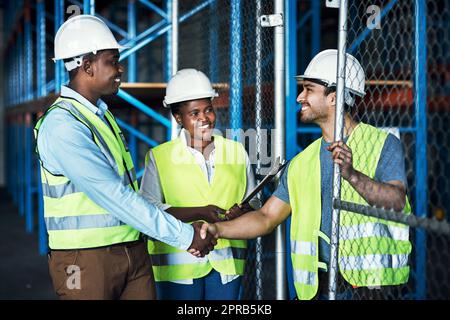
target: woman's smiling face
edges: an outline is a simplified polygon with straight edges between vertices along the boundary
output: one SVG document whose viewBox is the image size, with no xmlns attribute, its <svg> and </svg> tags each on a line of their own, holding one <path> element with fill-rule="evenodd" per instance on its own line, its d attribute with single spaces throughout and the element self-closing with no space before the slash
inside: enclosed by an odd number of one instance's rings
<svg viewBox="0 0 450 320">
<path fill-rule="evenodd" d="M 178 123 L 189 132 L 191 138 L 196 140 L 211 141 L 211 137 L 214 127 L 215 127 L 216 115 L 212 105 L 212 102 L 210 98 L 203 98 L 205 99 L 200 99 L 183 102 L 178 112 L 174 116 Z"/>
</svg>

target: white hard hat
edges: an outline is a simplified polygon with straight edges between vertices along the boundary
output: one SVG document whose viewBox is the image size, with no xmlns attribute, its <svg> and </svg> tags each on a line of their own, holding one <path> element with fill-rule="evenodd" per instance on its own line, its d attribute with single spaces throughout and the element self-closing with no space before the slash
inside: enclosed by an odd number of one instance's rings
<svg viewBox="0 0 450 320">
<path fill-rule="evenodd" d="M 337 80 L 337 67 L 338 51 L 335 49 L 330 49 L 319 52 L 308 65 L 303 75 L 296 76 L 297 79 L 303 79 L 307 80 L 309 79 L 322 81 L 326 87 L 336 86 Z M 345 94 L 345 102 L 350 105 L 353 105 L 355 99 L 348 93 L 350 92 L 362 97 L 365 95 L 365 72 L 358 60 L 347 52 L 346 57 Z"/>
<path fill-rule="evenodd" d="M 91 15 L 78 15 L 69 19 L 60 26 L 55 36 L 54 45 L 54 61 L 64 59 L 75 58 L 90 53 L 96 54 L 98 51 L 108 49 L 123 49 L 128 47 L 126 47 L 119 45 L 111 31 L 105 23 L 100 19 Z"/>
<path fill-rule="evenodd" d="M 195 69 L 182 69 L 177 72 L 170 80 L 167 85 L 165 97 L 163 103 L 166 108 L 170 108 L 170 104 L 186 101 L 205 98 L 213 98 L 218 96 L 217 92 L 213 88 L 209 79 L 204 73 Z"/>
</svg>

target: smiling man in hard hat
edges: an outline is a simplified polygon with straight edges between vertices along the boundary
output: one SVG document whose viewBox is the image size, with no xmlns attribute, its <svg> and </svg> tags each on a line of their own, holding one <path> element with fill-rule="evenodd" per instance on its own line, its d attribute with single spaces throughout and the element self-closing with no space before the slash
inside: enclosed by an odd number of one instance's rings
<svg viewBox="0 0 450 320">
<path fill-rule="evenodd" d="M 362 122 L 358 123 L 353 119 L 348 111 L 354 107 L 356 96 L 364 96 L 365 73 L 359 62 L 351 54 L 346 54 L 345 109 L 344 141 L 333 142 L 335 126 L 337 50 L 325 50 L 316 55 L 308 66 L 304 74 L 296 77 L 303 82 L 303 89 L 297 99 L 301 106 L 301 122 L 314 123 L 321 127 L 322 136 L 291 160 L 288 168 L 281 177 L 280 185 L 260 210 L 247 213 L 236 219 L 203 226 L 203 231 L 208 230 L 219 238 L 238 239 L 254 238 L 269 233 L 292 213 L 290 236 L 293 277 L 297 297 L 301 299 L 324 298 L 327 293 L 328 269 L 330 258 L 333 162 L 340 166 L 342 178 L 342 200 L 392 209 L 410 214 L 410 208 L 406 194 L 406 182 L 403 151 L 400 141 L 394 136 Z M 411 250 L 409 227 L 341 210 L 339 240 L 339 272 L 348 291 L 356 287 L 368 287 L 398 285 L 407 282 L 409 274 L 408 257 Z"/>
<path fill-rule="evenodd" d="M 154 282 L 150 260 L 142 233 L 183 250 L 195 249 L 201 257 L 212 250 L 217 241 L 211 237 L 205 241 L 199 238 L 200 224 L 189 225 L 166 213 L 138 194 L 138 187 L 133 163 L 122 132 L 107 106 L 100 97 L 117 93 L 124 70 L 119 61 L 119 51 L 121 47 L 103 21 L 96 17 L 88 15 L 80 15 L 66 21 L 59 29 L 55 37 L 55 60 L 64 60 L 66 68 L 69 72 L 70 82 L 61 87 L 61 94 L 38 122 L 35 128 L 38 155 L 40 159 L 45 221 L 49 238 L 49 270 L 57 295 L 63 299 L 155 299 Z"/>
<path fill-rule="evenodd" d="M 224 218 L 225 210 L 240 202 L 254 188 L 254 178 L 248 156 L 242 144 L 225 138 L 213 132 L 216 121 L 216 114 L 211 101 L 218 95 L 203 72 L 193 69 L 181 69 L 173 76 L 167 86 L 164 106 L 169 109 L 182 129 L 178 138 L 155 147 L 148 152 L 145 171 L 141 185 L 142 194 L 163 209 L 183 221 L 188 222 L 198 221 L 217 222 Z M 241 278 L 244 272 L 246 255 L 246 241 L 220 239 L 214 250 L 202 259 L 193 259 L 191 255 L 152 238 L 149 242 L 149 252 L 152 259 L 158 297 L 162 299 L 191 300 L 234 300 L 238 298 Z M 235 208 L 240 214 L 260 207 L 259 202 L 256 198 L 247 207 Z"/>
</svg>

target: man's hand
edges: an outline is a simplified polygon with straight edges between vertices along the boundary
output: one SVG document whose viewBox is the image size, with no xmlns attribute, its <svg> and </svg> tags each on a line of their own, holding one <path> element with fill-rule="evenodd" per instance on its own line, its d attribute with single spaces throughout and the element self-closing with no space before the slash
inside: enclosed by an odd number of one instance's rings
<svg viewBox="0 0 450 320">
<path fill-rule="evenodd" d="M 226 220 L 232 220 L 246 213 L 255 210 L 247 203 L 243 203 L 245 204 L 237 205 L 239 204 L 234 204 L 227 212 L 226 210 L 225 216 Z"/>
<path fill-rule="evenodd" d="M 211 236 L 215 238 L 215 239 L 219 238 L 219 230 L 216 224 L 212 224 L 204 223 L 201 227 L 200 236 L 203 240 L 204 239 L 208 236 Z"/>
<path fill-rule="evenodd" d="M 330 146 L 326 147 L 328 151 L 332 152 L 332 156 L 333 162 L 339 165 L 341 170 L 341 175 L 345 180 L 350 181 L 351 178 L 355 176 L 356 171 L 353 167 L 352 151 L 343 141 L 333 142 Z"/>
<path fill-rule="evenodd" d="M 352 161 L 352 151 L 346 144 L 341 141 L 332 143 L 327 149 L 332 153 L 333 162 L 339 164 L 341 171 L 341 176 L 350 183 L 350 184 L 356 191 L 360 195 L 366 200 L 369 205 L 401 211 L 404 207 L 406 199 L 406 189 L 402 182 L 397 180 L 382 182 L 377 182 L 366 175 L 354 169 Z"/>
<path fill-rule="evenodd" d="M 192 225 L 194 229 L 194 235 L 193 240 L 190 247 L 188 248 L 188 252 L 192 254 L 197 257 L 203 257 L 213 250 L 217 242 L 216 238 L 210 234 L 206 233 L 201 237 L 200 235 L 202 227 L 202 222 L 193 222 Z"/>
<path fill-rule="evenodd" d="M 225 214 L 225 210 L 222 209 L 214 205 L 208 205 L 204 207 L 203 207 L 201 211 L 201 220 L 205 220 L 209 223 L 213 223 L 222 221 L 226 218 Z"/>
</svg>

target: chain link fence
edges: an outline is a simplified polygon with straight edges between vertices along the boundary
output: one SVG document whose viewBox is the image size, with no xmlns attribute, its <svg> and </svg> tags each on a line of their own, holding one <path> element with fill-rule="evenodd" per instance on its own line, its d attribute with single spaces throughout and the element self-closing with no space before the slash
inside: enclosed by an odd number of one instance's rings
<svg viewBox="0 0 450 320">
<path fill-rule="evenodd" d="M 449 206 L 449 132 L 444 125 L 449 116 L 449 24 L 449 3 L 445 1 L 425 1 L 425 8 L 418 7 L 419 12 L 426 14 L 426 35 L 422 39 L 416 31 L 416 16 L 415 1 L 364 1 L 349 1 L 347 25 L 347 52 L 353 55 L 361 62 L 366 74 L 366 96 L 347 110 L 354 120 L 368 124 L 391 133 L 386 137 L 382 134 L 371 133 L 370 128 L 356 127 L 346 143 L 352 148 L 353 166 L 379 183 L 398 180 L 406 186 L 407 201 L 399 220 L 393 215 L 379 214 L 392 209 L 399 211 L 404 205 L 398 197 L 399 189 L 383 190 L 378 187 L 360 189 L 358 194 L 345 179 L 341 179 L 341 201 L 334 201 L 335 208 L 340 208 L 340 226 L 339 230 L 337 299 L 450 299 L 450 236 L 447 213 Z M 415 73 L 421 72 L 419 50 L 422 45 L 427 48 L 427 59 L 423 61 L 427 72 L 426 83 L 426 108 L 420 108 L 420 87 L 425 85 Z M 347 87 L 358 86 L 358 79 L 347 59 Z M 364 206 L 367 202 L 373 205 L 371 209 Z M 395 159 L 404 153 L 401 159 Z"/>
<path fill-rule="evenodd" d="M 238 1 L 216 0 L 211 3 L 208 8 L 202 10 L 180 24 L 179 47 L 179 69 L 194 68 L 201 70 L 210 77 L 220 96 L 212 101 L 217 114 L 216 127 L 225 137 L 234 138 L 233 129 L 243 129 L 236 136 L 245 146 L 258 181 L 264 172 L 260 169 L 270 167 L 271 149 L 271 130 L 274 126 L 274 74 L 273 70 L 274 46 L 273 29 L 260 27 L 258 20 L 261 15 L 274 13 L 273 1 L 262 1 L 254 0 Z M 274 242 L 273 235 L 262 238 L 248 241 L 248 250 L 247 263 L 241 291 L 241 299 L 273 299 L 275 295 Z M 180 17 L 203 2 L 199 0 L 180 0 Z M 265 200 L 265 196 L 260 194 L 260 200 Z"/>
<path fill-rule="evenodd" d="M 271 130 L 274 126 L 273 93 L 273 29 L 260 27 L 257 20 L 260 15 L 273 13 L 273 1 L 222 1 L 218 0 L 180 24 L 179 51 L 179 69 L 192 67 L 204 71 L 216 85 L 220 97 L 213 101 L 218 115 L 216 127 L 226 136 L 228 128 L 257 129 L 256 150 L 244 139 L 256 173 L 264 166 L 262 154 L 271 155 Z M 366 123 L 391 133 L 399 139 L 404 154 L 405 180 L 408 198 L 414 213 L 416 206 L 416 183 L 417 123 L 414 96 L 415 57 L 414 2 L 402 0 L 386 3 L 382 1 L 349 1 L 347 50 L 360 61 L 366 72 L 366 95 L 350 111 L 356 121 Z M 445 156 L 448 152 L 448 134 L 445 130 L 445 120 L 447 116 L 445 95 L 448 91 L 448 43 L 440 40 L 449 38 L 445 23 L 448 19 L 448 3 L 427 1 L 428 51 L 435 53 L 428 58 L 428 128 L 428 162 L 429 182 L 427 208 L 430 216 L 435 214 L 437 219 L 445 219 L 445 213 L 448 207 L 448 178 L 449 163 Z M 380 256 L 375 254 L 382 242 L 382 252 L 402 252 L 410 269 L 405 285 L 377 287 L 377 276 L 373 276 L 371 289 L 349 287 L 348 282 L 341 280 L 338 284 L 338 298 L 383 298 L 410 299 L 422 297 L 417 290 L 426 282 L 427 298 L 448 297 L 446 285 L 450 280 L 447 273 L 448 256 L 439 253 L 448 251 L 448 236 L 444 233 L 435 233 L 427 228 L 419 230 L 426 233 L 426 243 L 418 249 L 415 245 L 417 229 L 410 227 L 407 238 L 391 244 L 384 240 L 365 243 L 365 252 L 373 255 L 370 265 L 375 265 Z M 242 299 L 275 299 L 274 236 L 268 236 L 261 239 L 249 241 L 248 261 L 241 294 Z M 402 224 L 391 222 L 374 217 L 365 219 L 359 214 L 355 214 L 356 224 L 374 224 L 389 232 L 405 230 Z M 203 1 L 180 1 L 180 16 L 190 11 Z M 313 132 L 299 138 L 300 145 L 318 136 Z M 352 253 L 357 242 L 351 241 L 342 250 Z M 312 6 L 308 1 L 298 1 L 299 10 Z M 363 148 L 359 158 L 370 156 L 371 149 Z M 273 189 L 273 185 L 260 198 L 264 201 Z M 421 271 L 427 274 L 418 274 L 416 264 L 422 264 Z M 332 23 L 337 26 L 337 10 Z M 330 25 L 323 25 L 322 30 L 329 29 Z M 426 261 L 424 269 L 421 259 Z M 342 192 L 346 192 L 344 184 Z"/>
<path fill-rule="evenodd" d="M 345 198 L 335 204 L 355 219 L 346 230 L 348 237 L 361 229 L 354 228 L 353 224 L 376 226 L 372 230 L 382 235 L 387 233 L 400 235 L 399 241 L 391 243 L 380 236 L 362 244 L 350 239 L 340 248 L 342 256 L 353 257 L 358 250 L 374 256 L 365 262 L 372 266 L 383 263 L 383 254 L 397 254 L 398 263 L 410 267 L 405 284 L 395 286 L 379 286 L 377 281 L 386 275 L 374 272 L 369 273 L 373 283 L 371 288 L 354 288 L 339 276 L 337 286 L 337 299 L 450 299 L 449 247 L 450 237 L 448 231 L 438 232 L 434 226 L 442 220 L 447 222 L 450 205 L 450 163 L 448 159 L 450 137 L 446 125 L 449 119 L 449 31 L 450 11 L 448 0 L 426 1 L 427 94 L 426 123 L 426 164 L 417 163 L 419 119 L 415 108 L 415 1 L 403 0 L 371 0 L 363 1 L 349 0 L 347 50 L 361 62 L 366 74 L 366 97 L 356 100 L 356 106 L 348 109 L 355 120 L 389 131 L 399 139 L 404 155 L 405 185 L 412 212 L 406 223 L 410 226 L 407 233 L 403 224 L 389 216 L 379 216 L 380 210 L 371 211 L 365 207 L 346 206 Z M 272 0 L 243 0 L 239 1 L 219 0 L 207 2 L 200 0 L 179 0 L 179 52 L 178 69 L 195 68 L 202 71 L 212 80 L 220 96 L 213 101 L 217 116 L 216 128 L 225 136 L 232 137 L 230 129 L 243 129 L 245 135 L 240 137 L 245 144 L 257 178 L 264 173 L 261 169 L 270 165 L 272 132 L 274 125 L 274 40 L 272 28 L 263 28 L 257 23 L 260 16 L 273 13 L 274 7 Z M 272 299 L 276 297 L 274 235 L 248 241 L 247 264 L 241 294 L 241 299 Z M 167 37 L 162 37 L 137 55 L 139 69 L 136 82 L 165 82 L 163 70 L 168 57 L 165 53 Z M 325 1 L 320 1 L 323 18 L 319 34 L 323 38 L 319 49 L 337 48 L 338 10 L 325 8 Z M 313 56 L 313 25 L 305 24 L 297 31 L 299 41 L 298 74 L 303 72 L 309 60 L 304 56 Z M 138 5 L 138 32 L 158 21 L 159 17 Z M 297 136 L 301 150 L 321 135 L 319 131 L 312 131 Z M 426 193 L 424 208 L 428 214 L 421 225 L 414 215 L 422 215 L 426 212 L 415 212 L 418 204 L 417 194 Z M 312 0 L 297 0 L 299 21 L 312 6 Z M 369 158 L 375 149 L 366 143 L 354 157 Z M 418 185 L 418 165 L 424 166 L 428 173 L 424 185 Z M 152 126 L 136 121 L 130 112 L 127 119 L 145 131 Z M 259 197 L 264 202 L 276 186 L 270 186 Z M 351 190 L 344 184 L 341 191 L 343 195 Z M 114 16 L 115 12 L 101 11 L 104 16 Z M 163 132 L 158 135 L 158 141 L 165 141 Z M 361 171 L 370 169 L 362 162 Z M 341 261 L 340 268 L 346 270 L 346 264 Z M 352 282 L 352 274 L 345 276 Z M 393 207 L 393 201 L 384 208 Z M 145 154 L 147 146 L 139 154 Z"/>
</svg>

